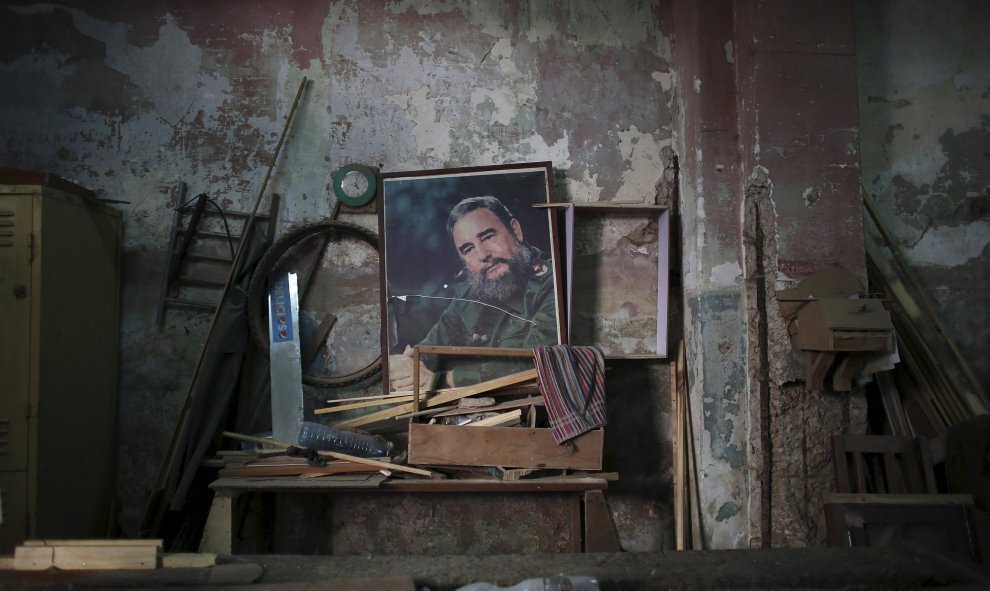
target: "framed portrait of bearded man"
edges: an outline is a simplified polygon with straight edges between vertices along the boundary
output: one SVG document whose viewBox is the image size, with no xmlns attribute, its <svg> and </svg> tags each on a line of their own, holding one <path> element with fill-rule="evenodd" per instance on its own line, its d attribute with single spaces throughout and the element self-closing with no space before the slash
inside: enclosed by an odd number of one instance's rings
<svg viewBox="0 0 990 591">
<path fill-rule="evenodd" d="M 552 210 L 533 206 L 551 202 L 552 168 L 550 161 L 506 165 L 382 174 L 379 206 L 382 319 L 383 380 L 387 391 L 410 390 L 414 373 L 412 347 L 421 346 L 531 349 L 536 346 L 566 343 L 556 223 Z M 468 386 L 534 367 L 532 357 L 421 355 L 419 372 L 421 388 Z"/>
</svg>

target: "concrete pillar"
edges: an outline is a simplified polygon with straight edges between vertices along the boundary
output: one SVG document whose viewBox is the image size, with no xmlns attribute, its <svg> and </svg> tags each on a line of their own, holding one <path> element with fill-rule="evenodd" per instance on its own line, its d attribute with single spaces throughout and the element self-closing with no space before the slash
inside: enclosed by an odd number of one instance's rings
<svg viewBox="0 0 990 591">
<path fill-rule="evenodd" d="M 823 3 L 745 0 L 689 1 L 676 1 L 673 12 L 675 70 L 679 89 L 675 147 L 681 156 L 680 214 L 683 258 L 685 327 L 694 420 L 699 437 L 697 454 L 706 548 L 741 548 L 768 545 L 778 509 L 770 505 L 776 494 L 769 466 L 797 464 L 805 485 L 823 486 L 829 430 L 846 430 L 848 408 L 815 399 L 800 386 L 801 362 L 793 353 L 773 295 L 820 268 L 838 265 L 865 280 L 859 188 L 856 78 L 851 1 Z M 784 511 L 790 520 L 798 512 L 796 539 L 785 539 L 785 545 L 802 545 L 819 536 L 820 510 L 805 505 L 802 511 Z M 807 425 L 791 426 L 779 403 L 795 399 L 822 409 L 814 414 L 825 427 L 810 435 Z M 810 471 L 806 455 L 792 459 L 787 451 L 775 455 L 774 434 L 782 428 L 818 458 Z M 782 503 L 803 503 L 809 498 L 784 495 Z"/>
</svg>

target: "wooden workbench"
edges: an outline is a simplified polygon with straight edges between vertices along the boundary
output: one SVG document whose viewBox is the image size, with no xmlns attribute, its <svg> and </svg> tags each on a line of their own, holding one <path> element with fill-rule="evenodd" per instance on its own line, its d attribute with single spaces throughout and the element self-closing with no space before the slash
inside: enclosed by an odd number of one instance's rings
<svg viewBox="0 0 990 591">
<path fill-rule="evenodd" d="M 319 478 L 276 477 L 272 478 L 218 478 L 210 486 L 215 495 L 206 524 L 199 551 L 231 555 L 236 549 L 233 543 L 237 536 L 235 502 L 239 496 L 257 493 L 301 493 L 331 495 L 354 494 L 370 495 L 403 493 L 484 494 L 554 493 L 564 496 L 566 503 L 570 504 L 570 523 L 572 538 L 571 552 L 614 552 L 619 550 L 618 539 L 603 496 L 608 484 L 606 479 L 583 476 L 559 476 L 508 481 L 484 478 L 432 480 L 428 479 L 390 478 L 378 473 Z"/>
</svg>

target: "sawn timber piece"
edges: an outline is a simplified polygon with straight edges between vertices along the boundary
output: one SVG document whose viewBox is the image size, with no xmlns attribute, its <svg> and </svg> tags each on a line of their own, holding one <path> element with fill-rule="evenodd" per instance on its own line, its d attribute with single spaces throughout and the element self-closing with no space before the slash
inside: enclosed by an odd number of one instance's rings
<svg viewBox="0 0 990 591">
<path fill-rule="evenodd" d="M 441 465 L 590 470 L 594 471 L 601 470 L 604 435 L 603 429 L 591 430 L 561 445 L 556 443 L 549 429 L 514 427 L 484 427 L 468 428 L 464 426 L 430 425 L 411 423 L 409 427 L 409 448 L 408 463 L 418 465 Z"/>
</svg>

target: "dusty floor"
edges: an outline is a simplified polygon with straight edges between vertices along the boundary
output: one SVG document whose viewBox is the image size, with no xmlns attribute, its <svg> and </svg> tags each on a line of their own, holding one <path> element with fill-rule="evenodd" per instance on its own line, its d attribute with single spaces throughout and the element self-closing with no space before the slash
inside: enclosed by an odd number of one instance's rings
<svg viewBox="0 0 990 591">
<path fill-rule="evenodd" d="M 913 546 L 856 550 L 834 549 L 792 549 L 654 553 L 509 555 L 478 557 L 458 556 L 422 557 L 235 556 L 221 557 L 213 571 L 228 569 L 231 583 L 247 583 L 251 578 L 268 589 L 306 590 L 318 581 L 406 576 L 413 580 L 417 590 L 449 591 L 472 582 L 484 581 L 507 587 L 526 579 L 560 574 L 595 576 L 603 590 L 678 589 L 831 589 L 880 590 L 929 588 L 990 589 L 990 568 L 985 564 L 955 559 Z M 186 587 L 205 586 L 210 580 L 211 568 L 130 572 L 61 572 L 54 569 L 39 573 L 0 571 L 0 589 L 101 589 Z M 226 589 L 251 589 L 251 585 L 237 585 Z"/>
</svg>

